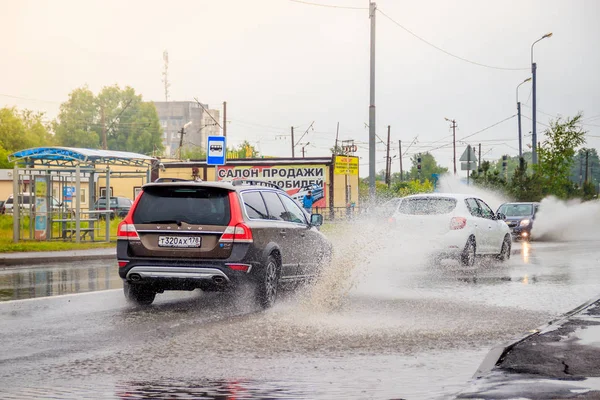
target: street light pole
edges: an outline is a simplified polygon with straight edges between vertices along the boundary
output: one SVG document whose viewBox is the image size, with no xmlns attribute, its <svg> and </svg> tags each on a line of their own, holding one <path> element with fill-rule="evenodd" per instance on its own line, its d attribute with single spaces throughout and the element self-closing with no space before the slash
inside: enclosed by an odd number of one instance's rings
<svg viewBox="0 0 600 400">
<path fill-rule="evenodd" d="M 521 105 L 519 99 L 519 87 L 523 84 L 529 81 L 531 81 L 532 77 L 529 77 L 519 84 L 516 89 L 517 110 L 518 114 L 518 129 L 519 149 L 519 153 L 520 167 L 523 167 L 522 143 L 521 117 Z"/>
<path fill-rule="evenodd" d="M 376 144 L 375 97 L 375 51 L 376 3 L 370 1 L 369 4 L 370 30 L 370 88 L 369 123 L 369 193 L 371 202 L 373 202 L 375 198 L 375 186 L 376 164 L 376 154 L 375 150 Z"/>
<path fill-rule="evenodd" d="M 552 33 L 547 33 L 539 39 L 534 42 L 531 46 L 531 54 L 532 76 L 532 140 L 532 163 L 537 165 L 537 146 L 536 117 L 536 74 L 537 66 L 534 60 L 533 54 L 534 46 L 536 43 L 544 39 L 552 36 Z"/>
</svg>

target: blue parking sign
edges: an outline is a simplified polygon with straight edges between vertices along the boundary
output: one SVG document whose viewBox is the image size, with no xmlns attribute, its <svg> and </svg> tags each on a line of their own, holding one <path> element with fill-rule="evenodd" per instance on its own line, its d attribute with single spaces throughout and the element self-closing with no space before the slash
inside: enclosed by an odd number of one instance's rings
<svg viewBox="0 0 600 400">
<path fill-rule="evenodd" d="M 224 136 L 208 136 L 207 143 L 207 165 L 225 165 L 226 161 L 226 141 Z"/>
</svg>

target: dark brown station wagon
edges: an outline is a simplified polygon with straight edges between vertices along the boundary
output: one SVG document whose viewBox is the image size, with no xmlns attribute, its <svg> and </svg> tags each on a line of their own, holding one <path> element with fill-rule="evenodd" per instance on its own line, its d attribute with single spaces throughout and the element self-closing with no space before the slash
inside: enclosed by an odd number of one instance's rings
<svg viewBox="0 0 600 400">
<path fill-rule="evenodd" d="M 145 184 L 126 218 L 118 226 L 117 255 L 120 275 L 124 283 L 124 294 L 129 301 L 139 304 L 151 304 L 157 294 L 169 290 L 193 290 L 197 288 L 207 291 L 224 291 L 250 284 L 254 291 L 257 302 L 264 308 L 272 306 L 276 300 L 278 289 L 281 285 L 309 280 L 317 276 L 321 268 L 331 260 L 332 246 L 318 228 L 324 220 L 320 214 L 309 215 L 278 186 L 259 181 L 240 180 L 229 182 L 202 182 L 175 180 Z"/>
</svg>

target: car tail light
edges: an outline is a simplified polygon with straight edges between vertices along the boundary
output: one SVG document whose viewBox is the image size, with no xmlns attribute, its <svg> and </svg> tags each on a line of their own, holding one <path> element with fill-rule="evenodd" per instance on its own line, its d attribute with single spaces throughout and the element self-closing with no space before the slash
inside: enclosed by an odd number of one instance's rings
<svg viewBox="0 0 600 400">
<path fill-rule="evenodd" d="M 463 217 L 453 217 L 450 222 L 450 229 L 452 230 L 456 230 L 463 229 L 466 225 L 467 220 Z"/>
<path fill-rule="evenodd" d="M 228 226 L 221 237 L 220 242 L 246 242 L 248 243 L 253 242 L 253 238 L 251 229 L 246 225 L 242 223 L 238 223 L 237 225 L 233 226 Z"/>
<path fill-rule="evenodd" d="M 118 262 L 118 266 L 121 268 L 126 266 L 129 262 L 130 261 L 124 260 L 119 260 Z"/>
<path fill-rule="evenodd" d="M 229 225 L 225 230 L 220 238 L 220 242 L 239 242 L 249 243 L 253 242 L 252 230 L 244 222 L 242 214 L 238 196 L 236 192 L 230 192 L 229 196 L 231 215 L 231 219 Z"/>
<path fill-rule="evenodd" d="M 226 264 L 229 268 L 233 270 L 245 272 L 249 272 L 251 269 L 251 265 L 245 264 Z"/>
<path fill-rule="evenodd" d="M 117 233 L 117 239 L 131 239 L 135 238 L 139 239 L 139 237 L 134 224 L 130 223 L 133 222 L 127 218 L 119 223 Z"/>
</svg>

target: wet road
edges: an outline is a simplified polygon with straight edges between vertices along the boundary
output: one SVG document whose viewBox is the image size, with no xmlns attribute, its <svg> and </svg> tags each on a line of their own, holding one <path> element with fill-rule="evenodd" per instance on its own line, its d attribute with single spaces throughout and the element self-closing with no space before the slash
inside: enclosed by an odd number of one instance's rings
<svg viewBox="0 0 600 400">
<path fill-rule="evenodd" d="M 447 398 L 463 388 L 491 347 L 533 328 L 597 295 L 600 290 L 600 242 L 514 245 L 518 253 L 506 264 L 481 259 L 474 270 L 465 270 L 452 263 L 427 264 L 413 245 L 382 246 L 375 257 L 355 250 L 358 246 L 351 242 L 341 244 L 342 250 L 329 274 L 317 286 L 285 294 L 275 308 L 263 313 L 250 306 L 243 295 L 206 294 L 198 292 L 160 294 L 153 306 L 146 309 L 129 307 L 123 297 L 115 267 L 104 261 L 0 271 L 0 347 L 0 399 L 47 398 L 216 398 L 220 399 L 261 398 Z"/>
</svg>

